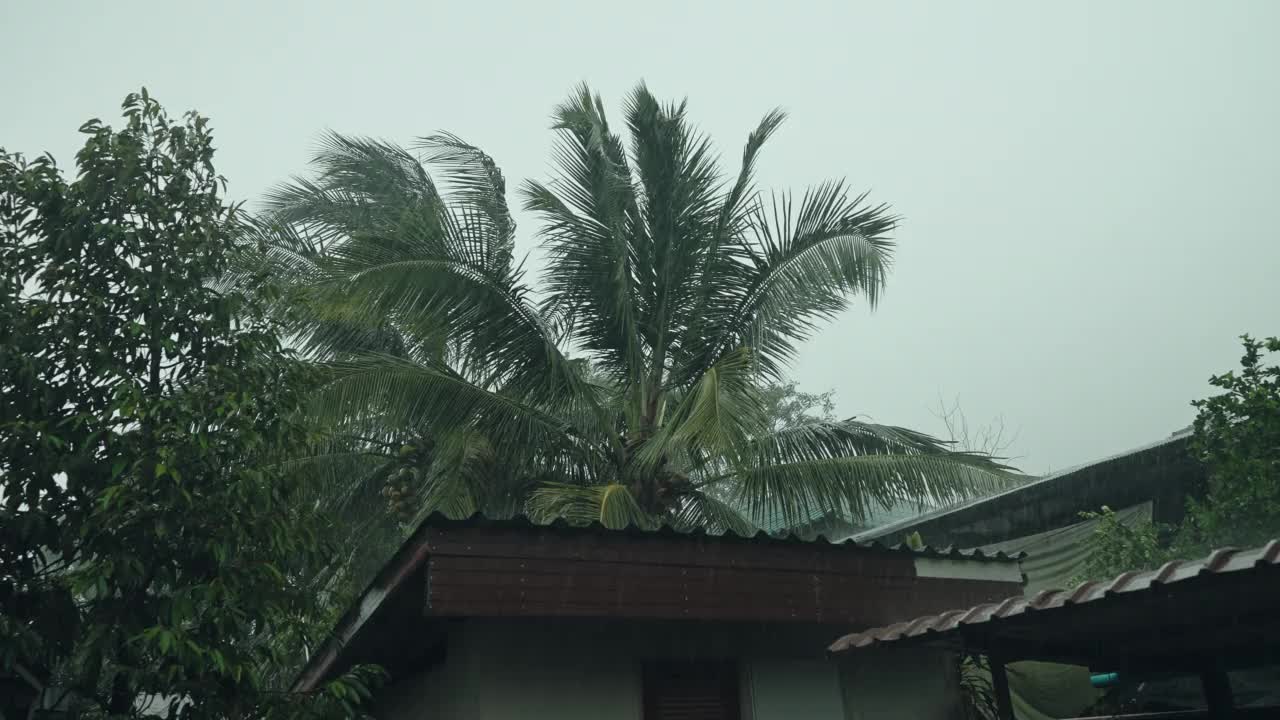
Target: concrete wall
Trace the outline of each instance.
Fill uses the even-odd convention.
[[[753,658],[747,665],[749,701],[746,705],[750,712],[744,716],[754,720],[814,719],[821,720],[843,718],[840,687],[835,664],[823,659],[785,659]]]
[[[629,659],[613,653],[584,653],[571,642],[536,648],[528,639],[517,636],[498,637],[477,623],[469,623],[452,636],[446,659],[442,664],[395,683],[379,702],[374,716],[393,720],[461,718],[484,720],[559,718],[566,720],[640,720],[640,680]]]
[[[610,623],[586,621],[515,621],[474,619],[458,623],[450,633],[448,652],[444,662],[396,681],[382,693],[373,715],[390,720],[465,718],[472,720],[513,720],[517,718],[569,720],[642,720],[640,666],[646,660],[737,659],[742,670],[744,720],[840,720],[843,716],[837,668],[822,655],[826,644],[840,632],[829,627],[781,627],[676,623]]]
[[[953,720],[959,717],[958,668],[954,654],[942,651],[885,648],[871,651],[853,653],[840,661],[839,670],[846,720]]]

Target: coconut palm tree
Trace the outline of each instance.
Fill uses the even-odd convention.
[[[785,120],[782,111],[768,112],[747,139],[737,174],[726,174],[711,146],[687,119],[685,103],[663,104],[642,84],[623,105],[627,140],[610,127],[601,98],[583,85],[554,111],[556,175],[548,182],[527,181],[518,189],[526,210],[537,216],[547,261],[537,293],[513,255],[515,231],[502,174],[490,156],[450,134],[427,136],[411,148],[333,133],[325,137],[311,176],[274,190],[252,236],[258,250],[252,265],[284,280],[280,308],[301,346],[327,373],[314,405],[327,445],[297,464],[327,477],[323,497],[347,509],[377,510],[387,495],[396,513],[527,513],[536,519],[751,530],[763,517],[802,519],[819,509],[863,517],[871,508],[911,501],[945,502],[1004,483],[1007,469],[986,455],[956,451],[923,433],[851,419],[776,427],[767,416],[762,389],[782,380],[799,344],[858,297],[874,307],[890,269],[894,215],[836,181],[813,186],[799,196],[761,193],[753,173],[761,148]]]

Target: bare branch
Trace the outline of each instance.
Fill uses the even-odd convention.
[[[958,396],[949,406],[939,392],[937,410],[930,413],[942,421],[947,431],[948,438],[958,450],[981,453],[1006,459],[1018,459],[1007,455],[1007,451],[1015,444],[1020,434],[1020,429],[1014,431],[1010,437],[1003,414],[996,416],[988,424],[978,427],[971,426],[960,404]]]

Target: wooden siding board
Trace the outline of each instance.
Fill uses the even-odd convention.
[[[997,598],[1009,593],[1010,583],[987,581],[963,581],[905,577],[867,577],[760,569],[689,567],[564,560],[433,556],[429,561],[428,613],[438,616],[595,616],[668,618],[791,620],[827,622],[876,622],[938,607],[940,602],[960,604]]]

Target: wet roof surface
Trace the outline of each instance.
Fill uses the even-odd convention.
[[[1219,577],[1237,575],[1258,569],[1280,569],[1280,540],[1273,540],[1263,546],[1246,550],[1224,547],[1199,560],[1169,562],[1154,570],[1123,573],[1108,581],[1087,582],[1068,590],[1046,590],[1029,597],[1012,597],[1000,602],[982,604],[966,609],[925,616],[844,636],[830,646],[830,653],[841,653],[888,644],[914,640],[926,642],[959,635],[969,629],[997,629],[1002,624],[1037,614],[1044,623],[1055,623],[1054,612],[1073,607],[1084,606],[1111,599],[1156,594],[1159,590],[1173,586],[1188,586],[1197,579],[1212,580]]]
[[[899,535],[927,522],[992,504],[1004,499],[1058,483],[1084,472],[1146,453],[1183,445],[1189,441],[1191,431],[1183,429],[1164,438],[1122,452],[1096,459],[1036,478],[1027,478],[1026,481],[1002,491],[937,508],[898,519],[855,533],[854,539],[861,541],[882,537]]]
[[[809,538],[788,532],[768,532],[761,530],[751,535],[741,535],[735,532],[711,533],[702,528],[683,529],[664,524],[656,528],[628,527],[619,529],[606,527],[598,521],[587,524],[573,524],[561,519],[548,523],[538,523],[523,515],[506,518],[492,518],[479,514],[462,519],[452,519],[440,513],[434,513],[421,522],[421,527],[493,527],[549,530],[571,534],[596,534],[616,536],[687,538],[692,539],[703,538],[714,542],[747,543],[766,545],[816,545],[848,548],[853,551],[904,553],[925,557],[1000,562],[1014,562],[1023,558],[1023,553],[985,552],[980,549],[962,549],[955,547],[929,547],[913,548],[905,544],[889,544],[876,541],[857,541],[852,539],[830,540],[824,534]]]

